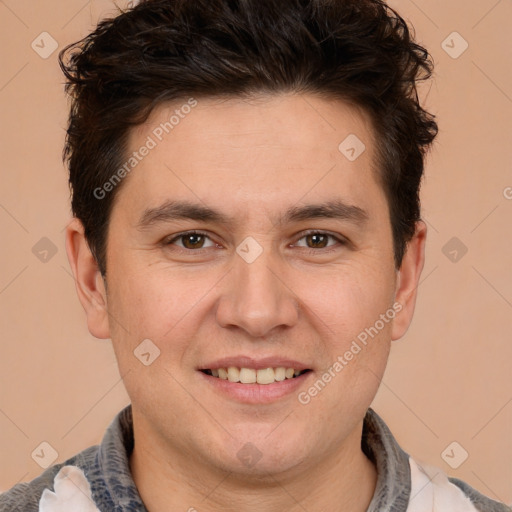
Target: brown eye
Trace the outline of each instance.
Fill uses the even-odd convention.
[[[299,241],[305,240],[305,244],[300,243],[296,243],[297,246],[302,247],[306,249],[324,249],[333,248],[337,245],[344,245],[346,241],[342,238],[333,235],[328,233],[322,232],[310,231],[303,234]],[[335,243],[329,243],[329,240],[333,240]]]
[[[307,247],[316,248],[322,248],[326,247],[328,240],[328,235],[315,233],[317,234],[311,234],[306,236],[305,239],[309,242],[311,242],[311,246],[309,243]]]
[[[181,237],[183,241],[183,246],[188,249],[193,249],[202,248],[202,246],[204,242],[204,236],[199,234],[189,234]]]
[[[189,250],[196,250],[211,247],[215,245],[210,239],[207,235],[199,232],[187,232],[176,236],[167,242],[166,241],[166,245],[176,245],[181,248]],[[210,240],[210,245],[205,245],[206,240]],[[182,243],[178,243],[179,240]]]

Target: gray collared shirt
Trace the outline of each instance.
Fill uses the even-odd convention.
[[[108,428],[100,445],[90,447],[62,463],[52,466],[31,482],[18,484],[8,491],[0,495],[0,512],[38,512],[41,495],[45,489],[54,490],[54,477],[64,465],[78,466],[84,473],[91,486],[92,496],[100,512],[147,512],[130,473],[129,460],[134,444],[131,404],[118,413]],[[378,475],[375,492],[367,512],[407,512],[411,493],[411,473],[408,454],[401,449],[383,420],[370,408],[365,416],[361,446],[363,451],[376,466]],[[471,501],[476,509],[481,512],[512,512],[511,508],[490,499],[458,479],[450,478],[450,482],[456,485]]]

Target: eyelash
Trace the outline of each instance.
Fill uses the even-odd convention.
[[[309,230],[301,233],[297,241],[301,240],[310,235],[321,235],[329,237],[337,241],[339,245],[344,246],[348,244],[348,241],[342,237],[334,235],[328,232],[313,230]],[[193,230],[178,234],[171,239],[164,240],[163,245],[166,246],[172,245],[176,241],[187,236],[196,235],[204,236],[214,242],[207,233],[200,231]],[[323,253],[329,253],[338,248],[335,246],[327,246],[329,247],[315,249],[315,248],[302,247],[301,248],[310,254],[322,252]],[[195,249],[190,249],[178,247],[181,251],[191,253],[200,253],[205,250],[210,249],[211,247]]]

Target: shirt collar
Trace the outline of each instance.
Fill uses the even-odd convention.
[[[116,512],[142,512],[146,510],[132,477],[130,469],[129,459],[133,450],[134,443],[132,409],[131,403],[118,413],[106,431],[97,454],[97,463],[103,478],[106,489],[116,507]]]
[[[391,512],[405,512],[408,506],[411,489],[411,476],[409,460],[409,455],[402,450],[387,426],[383,420],[373,409],[369,408],[364,419],[361,447],[366,456],[375,464],[377,471],[377,481],[375,491],[367,512],[376,512],[384,510]]]

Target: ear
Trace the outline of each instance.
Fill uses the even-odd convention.
[[[104,339],[110,338],[110,332],[108,318],[106,292],[103,279],[96,261],[85,238],[83,225],[76,217],[66,226],[66,250],[69,262],[74,276],[78,297],[86,313],[88,328],[91,334],[97,338]]]
[[[416,223],[415,233],[407,245],[405,253],[399,270],[397,274],[395,301],[401,304],[402,308],[393,321],[392,334],[392,341],[397,340],[404,336],[410,325],[414,312],[420,276],[424,266],[425,256],[425,248],[427,229],[426,224],[421,220]]]

